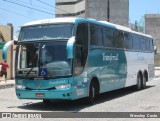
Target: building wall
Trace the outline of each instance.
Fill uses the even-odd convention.
[[[85,17],[85,0],[55,0],[56,4],[56,8],[58,9],[55,10],[56,16],[57,17],[69,17],[76,16]]]
[[[157,50],[156,50],[159,55],[160,53],[160,14],[146,14],[145,17],[145,33],[148,34],[152,35],[152,36],[154,40],[154,45],[155,45]]]
[[[12,40],[13,34],[13,29],[11,25],[6,25],[8,26],[4,25],[0,25],[0,33],[2,33],[4,40],[5,43],[11,40]],[[11,79],[12,77],[13,66],[12,57],[13,56],[12,52],[12,48],[10,48],[8,49],[7,58],[7,63],[8,63],[10,67],[11,68],[7,69],[7,79]],[[3,60],[2,55],[2,49],[0,49],[0,62],[4,61]],[[0,40],[1,43],[3,41],[1,40]]]
[[[124,26],[128,26],[129,20],[129,0],[109,0],[109,12],[110,22],[112,23],[119,24]]]
[[[88,18],[94,18],[92,19],[107,21],[108,15],[108,0],[87,0],[86,5],[86,11],[87,9],[86,16]]]
[[[129,16],[129,0],[56,0],[56,8],[59,8],[55,10],[56,14],[56,17],[67,17],[74,16],[90,18],[98,20],[107,21],[109,21],[113,23],[122,25],[127,26],[128,26]]]

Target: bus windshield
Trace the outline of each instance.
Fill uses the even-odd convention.
[[[26,77],[49,77],[47,78],[56,77],[60,77],[67,76],[71,75],[71,62],[68,58],[67,60],[66,43],[68,42],[57,42],[51,41],[53,42],[33,43],[27,43],[19,45],[18,51],[19,49],[18,63],[16,69],[18,71],[17,76]]]
[[[27,27],[23,27],[21,30],[19,41],[28,41],[43,40],[64,39],[69,39],[72,35],[73,24],[54,24],[50,25],[40,25]]]

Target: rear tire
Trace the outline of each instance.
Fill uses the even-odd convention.
[[[145,89],[146,87],[146,82],[147,80],[145,74],[143,77],[142,85],[142,89]]]
[[[143,80],[141,75],[139,74],[137,78],[137,82],[136,89],[138,91],[142,89],[142,85],[143,81],[142,83]]]

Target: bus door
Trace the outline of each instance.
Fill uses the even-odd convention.
[[[88,54],[88,23],[81,23],[77,26],[76,37],[75,50],[74,67],[74,79],[77,86],[77,97],[83,97],[87,96],[88,86],[87,73],[87,69],[85,69],[86,65],[87,58]]]

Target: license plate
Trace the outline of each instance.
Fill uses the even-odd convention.
[[[41,93],[37,93],[36,95],[35,93],[36,97],[45,97],[45,94]]]

